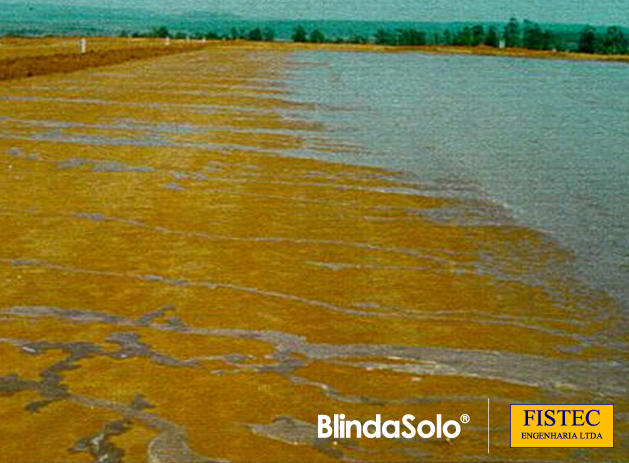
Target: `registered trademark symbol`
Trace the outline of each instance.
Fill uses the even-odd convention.
[[[461,422],[465,424],[469,422],[470,420],[470,416],[466,414],[463,414],[460,419]]]

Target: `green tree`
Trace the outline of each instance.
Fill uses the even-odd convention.
[[[169,31],[165,26],[160,26],[162,27],[155,28],[152,30],[150,35],[154,37],[163,38],[170,37],[171,35]]]
[[[446,45],[453,45],[453,37],[451,31],[448,29],[446,29],[443,34],[443,43]]]
[[[522,41],[522,47],[529,49],[537,50],[541,49],[542,37],[543,33],[539,25],[528,20],[524,20],[523,24]]]
[[[326,41],[325,36],[320,30],[316,29],[310,34],[310,38],[309,41],[313,43],[323,43]]]
[[[273,29],[269,27],[266,27],[262,32],[262,36],[263,41],[268,42],[273,42],[275,39],[275,33]]]
[[[586,26],[582,31],[579,38],[578,47],[578,51],[584,53],[595,53],[597,48],[597,44],[598,40],[595,27],[590,26]]]
[[[262,41],[263,37],[263,35],[262,30],[258,27],[257,27],[253,29],[247,34],[247,39],[251,41]]]
[[[397,40],[395,35],[389,31],[383,29],[379,29],[376,33],[374,37],[376,44],[383,45],[397,45]]]
[[[549,30],[545,30],[542,35],[542,50],[554,50],[556,51],[562,48],[560,36],[554,33]]]
[[[469,26],[465,26],[461,31],[460,29],[454,38],[454,45],[461,46],[469,46],[473,44],[473,35],[472,30]]]
[[[520,25],[517,19],[512,17],[509,22],[504,29],[504,33],[505,43],[506,47],[517,47],[521,46],[521,38]]]
[[[233,40],[244,39],[248,39],[248,34],[245,29],[241,29],[234,27],[232,27],[230,33],[230,38]]]
[[[484,44],[490,47],[495,47],[496,49],[499,45],[499,37],[498,30],[495,25],[494,27],[493,25],[489,27],[484,39]]]
[[[420,46],[426,44],[426,33],[422,32],[412,29],[397,30],[397,37],[395,41],[397,45],[412,46]]]
[[[525,20],[523,24],[523,33],[522,44],[524,48],[535,50],[549,50],[557,47],[557,43],[558,41],[555,35],[549,30],[542,30],[538,24]]]
[[[484,42],[485,38],[485,30],[483,26],[481,25],[474,25],[471,30],[472,39],[471,41],[471,45],[476,46],[477,46]]]
[[[362,44],[366,44],[369,43],[369,39],[367,37],[357,34],[359,35],[353,35],[348,39],[348,43]]]
[[[627,38],[624,34],[621,28],[616,26],[613,26],[608,28],[604,37],[602,41],[602,51],[607,54],[626,54],[629,50],[629,42]]]
[[[295,42],[299,42],[303,43],[308,41],[307,33],[304,27],[302,26],[297,26],[294,30],[292,36],[292,40]]]

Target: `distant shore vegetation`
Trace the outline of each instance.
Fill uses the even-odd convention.
[[[364,35],[332,36],[317,28],[310,30],[301,25],[296,25],[289,40],[298,43],[327,43],[372,44],[390,46],[454,46],[469,47],[484,46],[498,48],[521,48],[535,50],[567,51],[596,54],[629,54],[629,39],[620,26],[601,27],[585,26],[577,36],[549,28],[544,28],[540,24],[527,20],[521,21],[513,17],[505,24],[477,24],[429,32],[413,28],[379,29],[372,35]],[[213,31],[191,34],[170,31],[164,25],[143,33],[132,33],[124,31],[119,35],[134,37],[169,37],[174,39],[241,40],[271,42],[277,40],[277,36],[272,27],[256,27],[248,30],[244,28],[233,27],[229,33],[223,35]]]

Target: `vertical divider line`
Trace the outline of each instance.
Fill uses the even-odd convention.
[[[488,411],[487,415],[488,419],[487,428],[487,445],[488,455],[489,453],[489,397],[488,400]]]

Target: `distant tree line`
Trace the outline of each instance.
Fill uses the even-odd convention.
[[[275,32],[270,28],[263,28],[257,27],[249,30],[233,27],[229,34],[219,34],[213,31],[203,32],[205,33],[198,32],[193,34],[189,34],[182,32],[171,32],[166,26],[160,26],[143,33],[138,32],[130,33],[127,31],[121,31],[119,35],[122,37],[145,38],[169,38],[181,40],[182,39],[190,39],[199,40],[203,39],[212,40],[238,40],[261,41],[271,42],[275,40]]]
[[[315,30],[309,33],[303,26],[296,26],[291,38],[295,42],[303,42],[318,43],[323,42],[346,43],[373,43],[381,45],[398,46],[444,45],[455,46],[478,46],[483,45],[493,47],[521,47],[539,50],[558,49],[562,47],[562,42],[559,36],[549,30],[544,30],[537,24],[527,20],[521,23],[513,17],[504,27],[479,24],[454,30],[447,29],[439,32],[430,33],[412,28],[397,29],[393,30],[380,29],[371,37],[357,35],[345,38],[327,38],[320,30]]]
[[[448,29],[438,32],[428,33],[414,29],[380,30],[376,32],[373,42],[377,44],[397,46],[434,45],[461,46],[482,46],[508,48],[521,47],[536,50],[564,49],[564,45],[559,35],[549,30],[542,29],[540,25],[527,20],[521,23],[513,17],[505,26],[479,24],[466,26],[455,30]]]
[[[364,44],[371,43],[390,46],[414,46],[435,45],[476,47],[483,46],[498,48],[523,48],[533,50],[577,51],[582,53],[625,54],[629,53],[629,40],[620,27],[612,26],[603,31],[591,26],[586,26],[576,38],[566,33],[543,28],[537,23],[527,20],[521,22],[515,18],[511,18],[505,25],[489,24],[467,25],[458,29],[447,29],[430,33],[412,28],[389,30],[380,28],[373,36],[355,35],[343,37],[328,37],[319,28],[309,31],[299,24],[293,31],[291,38],[294,43],[341,43]],[[273,42],[277,38],[273,29],[269,27],[248,29],[233,27],[228,34],[219,34],[212,31],[190,35],[181,32],[171,33],[166,27],[161,26],[144,33],[131,34],[124,32],[120,35],[136,37],[170,37],[176,39],[241,40]]]
[[[593,26],[586,26],[580,34],[577,51],[584,53],[617,54],[625,54],[629,53],[629,40],[624,34],[621,28],[616,26],[608,27],[604,33],[599,33]]]
[[[523,48],[533,50],[577,51],[585,53],[620,54],[629,54],[629,40],[618,26],[608,27],[604,34],[591,26],[586,26],[580,34],[576,44],[572,43],[571,38],[562,33],[543,28],[537,23],[527,20],[521,22],[515,18],[511,18],[504,26],[477,24],[463,27],[456,30],[447,29],[439,32],[430,33],[412,28],[390,30],[380,29],[371,37],[357,35],[345,38],[326,38],[322,32],[315,30],[310,33],[302,26],[296,27],[291,38],[295,42],[320,43],[324,42],[343,43],[372,43],[391,46],[412,46],[435,45],[460,46],[482,46],[506,48]]]

